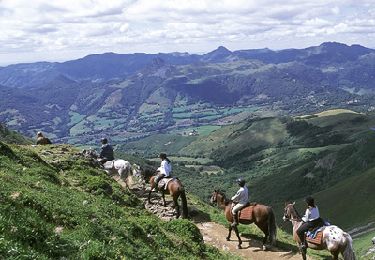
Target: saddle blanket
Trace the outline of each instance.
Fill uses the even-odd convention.
[[[239,219],[242,220],[250,220],[252,217],[253,206],[246,206],[246,207],[240,210],[239,215]]]
[[[162,178],[158,183],[158,188],[159,190],[162,189],[166,190],[167,188],[168,183],[174,179],[175,178]]]
[[[311,231],[308,231],[306,235],[306,241],[310,243],[317,244],[321,244],[322,240],[323,233],[324,227],[325,226],[321,227],[320,227]]]

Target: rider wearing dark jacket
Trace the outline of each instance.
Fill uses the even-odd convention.
[[[99,157],[99,158],[103,159],[100,161],[103,163],[106,161],[110,161],[114,160],[114,152],[112,147],[108,142],[107,138],[102,138],[101,141],[102,145],[101,150]]]

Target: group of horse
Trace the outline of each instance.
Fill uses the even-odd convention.
[[[354,260],[355,256],[350,235],[336,226],[331,225],[324,228],[322,232],[322,237],[319,243],[308,243],[308,248],[319,250],[328,250],[331,254],[334,260],[338,259],[338,255],[341,253],[345,260]],[[250,215],[245,219],[240,217],[239,224],[250,224],[254,223],[264,234],[262,245],[263,250],[267,250],[267,244],[276,245],[276,235],[277,229],[275,215],[271,207],[264,205],[255,203],[249,206],[251,208]],[[148,195],[148,202],[151,203],[151,192],[157,188],[154,179],[156,176],[156,171],[150,170],[143,170],[136,164],[131,165],[128,161],[120,160],[106,162],[103,166],[106,172],[110,174],[119,174],[120,178],[124,180],[128,188],[127,178],[131,175],[139,177],[145,182],[150,183],[150,189]],[[174,178],[168,182],[164,188],[158,190],[161,191],[164,207],[166,203],[164,194],[170,194],[173,200],[173,206],[176,211],[176,217],[188,218],[188,209],[185,189],[181,182],[178,178]],[[223,210],[226,218],[229,223],[229,232],[226,238],[229,242],[230,238],[233,229],[238,239],[238,244],[237,248],[241,248],[242,241],[237,226],[232,226],[233,218],[231,211],[233,202],[227,199],[223,192],[216,190],[211,194],[210,202]],[[294,203],[285,203],[283,221],[291,221],[293,228],[293,238],[299,244],[300,242],[296,232],[298,228],[302,223],[302,219],[295,208]],[[306,249],[300,249],[303,260],[306,260]],[[181,215],[178,199],[181,198],[182,208],[182,213]]]
[[[151,192],[157,188],[155,183],[156,171],[148,170],[141,170],[140,166],[136,164],[130,164],[130,162],[123,160],[116,160],[112,161],[108,161],[103,164],[103,168],[109,175],[113,175],[118,174],[122,180],[124,180],[127,188],[129,189],[128,178],[130,176],[134,176],[142,178],[144,182],[148,182],[150,184],[150,188],[148,196],[148,202],[152,205],[151,198]],[[160,189],[162,195],[163,205],[166,206],[165,194],[171,195],[173,202],[173,207],[176,211],[176,217],[188,218],[188,209],[186,196],[185,189],[180,180],[176,178],[172,178],[172,180],[168,182],[164,188]],[[179,197],[181,199],[182,209],[182,215],[178,201]]]
[[[321,239],[313,243],[307,240],[308,248],[316,250],[328,250],[331,254],[334,260],[337,260],[340,253],[341,253],[345,260],[356,260],[350,235],[338,227],[333,225],[330,225],[323,228]],[[250,224],[254,223],[264,234],[263,243],[262,247],[264,251],[267,249],[266,245],[268,241],[271,245],[275,245],[276,241],[276,226],[275,215],[271,207],[260,204],[254,203],[248,206],[251,209],[249,217],[242,219],[240,214],[239,220],[241,224]],[[301,217],[295,208],[295,203],[285,203],[283,221],[291,221],[293,226],[293,239],[299,244],[301,242],[296,232],[303,222]],[[211,203],[224,210],[225,217],[229,223],[233,223],[233,216],[231,212],[233,201],[226,199],[225,194],[222,192],[215,190],[212,194],[210,200]],[[238,240],[238,244],[237,248],[241,248],[242,241],[237,226],[229,225],[229,232],[226,238],[229,242],[233,228]],[[306,249],[300,248],[303,260],[306,260]]]

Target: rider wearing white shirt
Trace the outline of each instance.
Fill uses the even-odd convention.
[[[319,210],[317,206],[313,207],[308,207],[306,210],[305,214],[302,218],[302,219],[304,222],[313,221],[319,218],[320,218]]]
[[[309,229],[318,227],[324,225],[324,223],[320,216],[318,207],[315,205],[314,200],[312,197],[308,197],[305,199],[305,203],[306,201],[308,207],[306,210],[305,214],[302,218],[303,223],[301,225],[297,230],[297,234],[300,239],[300,245],[301,249],[306,249],[307,245],[305,238],[305,234]]]
[[[235,204],[232,209],[233,219],[232,227],[233,225],[233,227],[237,225],[238,225],[238,212],[243,208],[247,206],[249,202],[249,196],[248,189],[245,185],[245,180],[244,180],[240,178],[235,181],[239,184],[240,188],[237,192],[231,199]]]
[[[172,170],[172,166],[170,162],[168,162],[165,158],[163,161],[162,159],[161,165],[158,169],[159,173],[165,176],[163,177],[169,177]]]
[[[168,159],[166,154],[164,153],[160,153],[159,157],[161,160],[161,165],[158,169],[158,174],[156,178],[155,177],[156,188],[158,183],[162,178],[168,177],[171,177],[171,173],[172,169],[171,161]]]

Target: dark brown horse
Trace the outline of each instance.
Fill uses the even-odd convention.
[[[249,224],[254,223],[258,228],[262,230],[265,236],[263,240],[263,244],[262,249],[266,251],[266,244],[269,239],[270,245],[275,245],[276,241],[276,230],[275,216],[271,207],[259,204],[249,206],[253,208],[251,218],[245,222],[240,219],[240,224]],[[232,228],[234,230],[239,242],[238,246],[239,250],[241,247],[242,241],[239,235],[237,226],[232,227],[231,223],[233,222],[232,207],[232,200],[226,200],[225,194],[219,191],[215,190],[212,194],[211,199],[210,198],[211,203],[216,203],[218,207],[224,209],[224,213],[227,220],[230,224],[229,227],[229,233],[226,238],[229,242],[231,235]]]
[[[182,208],[182,218],[187,218],[188,216],[188,212],[187,201],[184,187],[179,179],[174,179],[170,181],[169,181],[165,190],[164,189],[160,189],[162,196],[164,206],[166,206],[165,195],[165,194],[169,194],[172,196],[173,200],[173,207],[175,208],[177,215],[176,217],[179,218],[180,214],[180,208],[178,202],[178,198],[180,197],[181,198]],[[155,175],[150,177],[149,182],[151,186],[148,196],[148,202],[151,203],[151,193],[156,186],[155,182],[154,180],[156,176]]]

